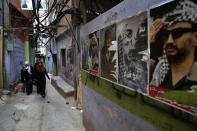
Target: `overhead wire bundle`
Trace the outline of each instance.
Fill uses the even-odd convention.
[[[34,31],[34,36],[36,43],[35,43],[37,48],[37,41],[39,40],[43,46],[44,45],[50,52],[51,50],[47,45],[54,37],[56,31],[57,25],[66,14],[69,14],[80,15],[79,9],[80,8],[71,8],[68,4],[68,2],[71,0],[64,0],[57,2],[57,0],[53,0],[52,4],[50,0],[45,0],[46,4],[47,10],[45,10],[43,14],[40,15],[41,0],[32,0],[33,12],[34,17],[36,25],[35,24],[36,28]],[[74,33],[72,25],[71,25],[66,17],[65,18],[66,20],[72,32],[71,32],[76,43],[78,47],[78,51],[79,50],[79,46]],[[47,20],[53,13],[55,18],[54,21],[53,21],[47,25],[44,25],[43,22]],[[46,43],[44,42],[41,36],[44,32],[45,33],[50,36]],[[65,8],[66,6],[66,10]],[[77,13],[78,11],[79,13]]]

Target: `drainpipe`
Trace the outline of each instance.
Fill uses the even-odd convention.
[[[3,53],[4,55],[3,51],[4,53],[3,46],[3,28],[1,25],[0,30],[0,88],[3,88],[3,55],[4,57]]]

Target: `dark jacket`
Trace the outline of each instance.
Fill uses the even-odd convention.
[[[26,70],[24,66],[23,69],[21,71],[21,81],[24,82],[28,81],[32,79],[33,79],[33,74],[34,70],[32,66],[31,67],[31,73],[30,75],[27,69]]]
[[[45,75],[46,75],[48,79],[50,79],[47,72],[46,73],[46,69],[42,72],[41,72],[37,70],[35,71],[36,73],[35,72],[36,76],[36,79],[39,80],[46,80]]]

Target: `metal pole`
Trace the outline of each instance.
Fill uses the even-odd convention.
[[[0,88],[3,88],[3,28],[1,25],[0,30]]]
[[[3,47],[4,43],[3,34],[4,20],[4,0],[2,0],[0,4],[1,4],[1,18],[0,18],[2,22],[2,25],[0,25],[0,88],[3,88],[4,84],[3,82],[4,78],[4,72],[3,74],[4,64],[4,45]]]

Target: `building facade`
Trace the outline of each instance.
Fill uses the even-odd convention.
[[[4,79],[4,83],[3,88],[8,88],[13,85],[20,81],[20,72],[22,68],[24,65],[25,60],[30,62],[32,64],[33,60],[32,51],[29,40],[29,32],[30,26],[32,22],[31,19],[33,15],[32,11],[22,10],[20,6],[20,1],[12,1],[8,2],[4,1],[4,29],[4,47],[3,51],[4,57],[3,68],[4,72],[3,73]],[[25,26],[27,30],[22,30]]]

